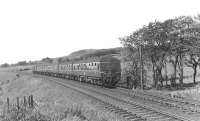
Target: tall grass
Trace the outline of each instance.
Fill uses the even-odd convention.
[[[101,117],[99,116],[97,111],[93,110],[88,110],[82,106],[79,106],[75,105],[77,106],[73,106],[66,108],[67,109],[63,112],[55,113],[50,115],[44,114],[43,114],[38,110],[26,107],[21,106],[19,110],[16,106],[11,106],[9,110],[8,110],[6,106],[4,106],[2,111],[0,115],[0,121],[109,121],[103,117]]]

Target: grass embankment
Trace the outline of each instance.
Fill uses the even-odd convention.
[[[11,119],[7,121],[15,121],[14,118],[16,118],[16,114],[23,114],[27,116],[21,117],[21,120],[27,120],[32,119],[30,121],[34,120],[38,118],[44,118],[44,121],[86,121],[84,120],[93,121],[113,121],[122,120],[121,118],[116,116],[116,115],[101,108],[99,104],[94,100],[90,99],[87,97],[79,93],[69,89],[63,87],[52,82],[50,82],[42,78],[38,78],[30,75],[24,75],[16,76],[16,73],[6,72],[0,72],[0,84],[1,89],[0,104],[1,108],[1,112],[5,112],[6,100],[9,96],[11,103],[16,103],[16,97],[22,98],[25,96],[33,95],[34,99],[38,105],[37,109],[36,111],[32,111],[20,110],[21,112],[15,109],[13,113],[2,114],[2,118],[3,116]]]

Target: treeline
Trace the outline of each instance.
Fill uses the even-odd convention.
[[[158,87],[159,82],[168,81],[170,81],[171,86],[176,86],[183,87],[184,69],[185,65],[193,69],[193,80],[195,84],[196,82],[197,67],[200,63],[200,15],[194,17],[188,16],[182,16],[172,19],[165,20],[164,22],[157,21],[151,22],[147,25],[146,25],[127,36],[120,38],[120,40],[124,48],[124,52],[122,54],[123,58],[127,61],[127,60],[131,61],[132,65],[132,69],[130,71],[134,76],[137,80],[140,79],[140,75],[137,73],[140,73],[140,65],[139,50],[141,47],[142,53],[142,58],[144,65],[150,63],[152,72],[153,72],[152,79],[153,77],[153,83],[154,87]],[[171,65],[173,69],[169,74],[166,70],[167,67],[167,63]],[[180,81],[177,85],[176,80]],[[144,77],[145,79],[145,74]]]
[[[30,61],[26,62],[28,61],[20,61],[14,64],[10,64],[6,63],[0,65],[0,67],[4,67],[17,66],[30,65],[34,64],[36,62]]]

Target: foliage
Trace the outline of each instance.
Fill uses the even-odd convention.
[[[43,57],[42,61],[48,63],[53,63],[53,59],[52,59],[48,57],[44,58]]]
[[[5,64],[1,64],[1,67],[7,67],[11,66],[7,63],[3,63]]]
[[[57,62],[60,63],[69,62],[71,60],[68,58],[63,58],[61,57],[57,59]]]
[[[7,110],[5,107],[4,110],[1,116],[0,117],[1,120],[4,121],[39,121],[37,120],[46,121],[52,121],[49,119],[52,119],[48,116],[44,115],[40,113],[40,111],[32,109],[32,108],[25,107],[25,106],[20,108],[19,110],[16,106],[13,106],[9,108],[11,109]]]
[[[156,22],[151,22],[146,26],[144,26],[140,29],[135,31],[131,34],[128,36],[121,38],[120,39],[121,43],[123,44],[124,48],[128,49],[132,48],[132,50],[138,50],[141,46],[142,48],[142,54],[143,60],[150,61],[152,65],[152,66],[154,86],[157,87],[160,81],[162,85],[163,80],[167,79],[171,79],[171,84],[174,84],[177,77],[176,72],[178,73],[180,86],[184,85],[183,84],[183,67],[185,59],[184,58],[188,55],[192,56],[189,58],[188,63],[193,62],[194,73],[196,73],[195,70],[199,60],[198,59],[194,61],[194,58],[196,58],[198,52],[195,50],[199,49],[200,43],[200,27],[196,27],[196,22],[192,17],[188,16],[181,16],[173,19],[169,19],[163,22],[155,21]],[[164,78],[167,76],[162,75],[162,70],[166,67],[166,63],[172,63],[174,68],[174,74],[169,77],[170,78]],[[136,64],[137,62],[138,54],[131,54],[136,56],[135,57],[131,57],[132,61],[134,60]],[[128,51],[131,53],[137,53],[137,51],[133,52]],[[135,68],[134,65],[133,68]],[[196,76],[196,74],[193,75]]]
[[[27,65],[29,64],[25,61],[20,61],[14,65],[19,65],[19,66],[23,65]]]
[[[59,112],[51,114],[44,114],[40,112],[41,111],[37,109],[33,109],[28,107],[24,107],[20,106],[20,109],[16,109],[18,108],[15,106],[10,107],[9,111],[4,107],[3,111],[0,116],[0,120],[3,121],[87,121],[107,121],[107,119],[99,116],[97,111],[91,110],[87,110],[82,106],[81,106],[75,105],[77,106],[73,106],[69,107],[62,112]]]

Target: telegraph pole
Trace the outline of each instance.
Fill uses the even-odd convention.
[[[143,66],[142,53],[142,46],[141,44],[139,49],[140,61],[140,78],[141,88],[143,91]]]

